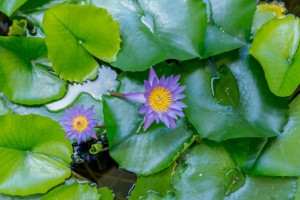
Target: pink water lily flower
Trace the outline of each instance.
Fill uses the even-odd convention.
[[[186,96],[182,92],[187,86],[180,86],[178,82],[180,75],[174,76],[172,75],[166,78],[163,76],[159,79],[156,74],[153,68],[150,68],[149,81],[145,80],[144,84],[146,92],[126,94],[122,95],[126,98],[134,101],[139,102],[144,104],[138,111],[139,114],[145,114],[144,125],[143,129],[145,130],[155,121],[157,123],[162,122],[168,127],[176,128],[175,118],[177,121],[178,117],[184,117],[183,108],[188,107],[184,104],[180,100]]]
[[[88,137],[91,137],[97,139],[97,137],[93,129],[97,126],[98,121],[99,120],[94,118],[93,107],[95,106],[93,106],[86,110],[82,104],[80,108],[75,104],[72,108],[66,110],[66,114],[63,119],[58,122],[62,125],[62,129],[66,132],[66,137],[64,138],[77,139],[77,140],[78,145],[82,141],[86,141]]]

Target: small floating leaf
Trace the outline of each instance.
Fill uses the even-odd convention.
[[[218,76],[216,77],[217,76],[212,77],[211,82],[211,84],[213,95],[215,99],[219,104],[237,107],[239,103],[239,93],[237,83],[234,77],[234,76],[229,68],[225,66],[221,66],[218,70]]]
[[[8,35],[11,36],[26,36],[27,21],[23,19],[19,20],[13,20],[13,23],[9,29]]]

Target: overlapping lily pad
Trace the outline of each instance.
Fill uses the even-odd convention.
[[[231,158],[230,155],[221,144],[206,142],[199,145],[195,145],[187,155],[183,157],[175,172],[173,175],[172,183],[175,190],[176,198],[181,199],[197,200],[204,198],[208,200],[223,199],[229,200],[234,199],[243,199],[250,200],[258,197],[261,199],[290,199],[295,194],[296,190],[297,178],[265,177],[257,177],[245,174],[237,169],[234,162]]]
[[[0,54],[6,59],[0,59],[0,90],[4,93],[7,98],[16,103],[26,104],[27,105],[42,104],[62,97],[66,91],[66,83],[53,74],[49,72],[47,68],[51,68],[51,64],[47,58],[47,48],[43,39],[39,38],[11,37],[0,37]]]
[[[71,184],[62,185],[54,189],[45,195],[41,200],[45,200],[62,199],[77,199],[100,200],[105,199],[103,198],[100,199],[100,195],[99,195],[96,187],[90,187],[87,183],[85,184],[80,184],[77,182],[75,182]]]
[[[252,172],[259,175],[278,176],[300,176],[299,167],[300,169],[300,163],[299,158],[300,154],[298,150],[299,149],[300,131],[300,95],[290,104],[289,116],[289,120],[284,129],[283,133],[279,135],[276,139],[270,141],[266,147],[256,163],[256,165]]]
[[[67,165],[71,162],[72,147],[69,141],[64,139],[65,134],[61,129],[58,123],[48,118],[37,115],[28,115],[24,116],[12,114],[0,116],[1,135],[0,133],[0,163],[6,163],[1,165],[0,166],[0,193],[12,195],[26,195],[38,193],[44,193],[54,186],[62,182],[68,177],[70,176],[71,172]]]
[[[18,8],[24,4],[27,0],[0,0],[0,11],[7,15],[7,16],[11,16]]]
[[[119,27],[118,23],[114,21],[108,12],[104,9],[96,7],[92,5],[57,5],[50,8],[45,14],[43,22],[43,25],[46,37],[46,42],[49,53],[49,57],[53,64],[53,68],[60,77],[69,81],[81,82],[85,80],[95,78],[97,74],[99,66],[93,56],[94,56],[106,62],[111,62],[116,60],[116,56],[119,51],[120,47]]]
[[[239,51],[235,51],[224,54],[214,58],[214,62],[210,61],[193,61],[182,63],[180,67],[184,70],[183,79],[183,84],[187,86],[185,92],[188,97],[182,100],[189,106],[185,110],[188,119],[194,126],[199,134],[204,137],[217,141],[233,138],[252,137],[268,137],[278,135],[284,126],[288,103],[286,98],[279,98],[272,94],[269,90],[260,65],[250,56],[247,53],[247,49],[242,49]],[[232,95],[229,87],[238,87],[239,99],[238,103],[232,103],[232,105],[221,105],[213,95],[215,89],[212,80],[218,75],[216,70],[220,67],[226,67],[233,73],[236,83],[228,84],[227,88],[224,88],[223,93],[224,98],[228,98],[228,95]],[[222,94],[219,94],[218,97],[219,99]]]
[[[299,19],[292,15],[289,15],[283,18],[275,18],[264,24],[259,31],[258,31],[249,51],[260,63],[264,70],[267,81],[271,91],[275,94],[279,96],[288,96],[293,93],[300,83],[300,67],[299,69],[300,61],[299,62],[300,54],[299,46],[300,40],[300,23]]]
[[[155,196],[154,194],[151,194],[151,192],[155,193],[158,197],[166,195],[168,195],[168,193],[172,191],[171,182],[171,174],[173,173],[173,169],[176,165],[172,166],[171,166],[163,171],[149,176],[141,176],[137,177],[137,181],[133,189],[130,194],[129,200],[134,200],[138,199],[143,200],[147,199],[147,196]]]
[[[184,118],[177,121],[177,128],[175,129],[164,127],[163,125],[153,126],[148,129],[147,132],[142,131],[143,121],[144,116],[138,114],[138,109],[142,106],[141,104],[133,103],[127,100],[114,97],[105,97],[103,103],[104,120],[107,130],[110,147],[110,155],[123,167],[128,170],[136,173],[145,175],[161,171],[169,166],[178,157],[180,153],[186,149],[193,140],[194,130],[189,126]],[[122,84],[121,92],[126,93],[143,91],[142,84],[126,77],[121,80]]]
[[[205,31],[207,23],[206,18],[205,4],[201,1],[189,0],[167,0],[161,1],[141,0],[137,1],[119,0],[104,0],[100,1],[92,0],[91,2],[97,6],[107,9],[110,14],[120,23],[121,35],[123,40],[120,53],[117,61],[113,63],[114,66],[126,71],[143,71],[151,66],[167,59],[172,59],[185,60],[197,57],[204,44]]]
[[[208,24],[206,32],[205,45],[202,53],[200,54],[205,58],[238,48],[247,45],[250,39],[250,35],[252,22],[252,18],[256,9],[256,5],[257,1],[253,0],[222,0],[222,3],[218,0],[205,0],[208,18]]]

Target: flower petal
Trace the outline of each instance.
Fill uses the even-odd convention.
[[[150,67],[149,80],[150,84],[152,85],[154,79],[156,78],[157,81],[158,77],[157,77],[156,73],[152,67]]]
[[[128,99],[133,101],[141,103],[145,103],[146,102],[146,98],[144,97],[144,93],[131,93],[129,94],[124,94],[123,96]]]
[[[170,125],[172,128],[176,128],[176,124],[174,120],[172,119],[174,118],[172,118],[168,116],[167,115],[168,119],[168,120],[170,124]]]
[[[153,114],[149,115],[145,115],[145,120],[143,130],[144,128],[144,131],[149,128],[150,125],[154,122],[155,118]]]

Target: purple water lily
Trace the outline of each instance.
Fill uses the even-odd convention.
[[[184,118],[183,108],[188,107],[184,104],[180,100],[186,96],[180,93],[187,87],[185,86],[180,86],[178,82],[180,75],[174,76],[172,75],[166,78],[163,76],[159,79],[156,74],[153,68],[150,68],[149,81],[145,80],[144,84],[146,92],[126,94],[122,95],[126,98],[137,102],[144,103],[144,104],[137,113],[141,114],[145,114],[144,125],[144,131],[155,121],[157,123],[162,122],[168,127],[176,128],[176,125],[174,119],[177,120],[179,116]]]
[[[75,104],[74,107],[66,110],[66,114],[63,119],[58,122],[62,125],[62,129],[67,133],[65,137],[65,138],[76,139],[78,144],[82,141],[86,141],[88,137],[91,137],[97,139],[97,137],[93,129],[97,126],[98,120],[94,118],[94,115],[93,110],[94,106],[93,106],[86,110],[82,104],[80,108]]]

